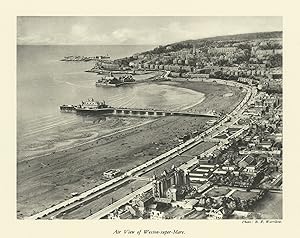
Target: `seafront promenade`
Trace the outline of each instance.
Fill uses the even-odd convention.
[[[203,137],[212,137],[216,136],[221,132],[226,129],[232,126],[237,122],[244,111],[254,98],[256,94],[256,90],[246,86],[237,84],[237,85],[242,87],[247,90],[247,94],[242,102],[225,118],[220,121],[215,125],[202,134],[188,141],[183,144],[181,149],[177,150],[177,156],[186,151],[192,148],[203,141]],[[103,218],[111,212],[130,201],[133,197],[137,195],[136,193],[130,194],[116,202],[94,214],[85,219],[92,220],[97,220]],[[220,150],[223,146],[229,143],[225,141],[219,143],[211,148],[198,155],[201,157],[212,153],[216,150]],[[198,163],[198,159],[196,156],[186,163],[180,166],[179,169],[186,170],[190,168],[194,165]],[[152,188],[151,184],[148,184],[138,190],[142,193],[151,189]],[[238,137],[240,133],[248,128],[246,126],[231,136],[232,137]],[[232,117],[230,121],[227,120],[228,116]],[[215,129],[219,128],[219,130]]]
[[[120,185],[124,182],[128,181],[129,177],[146,168],[154,165],[162,160],[168,160],[177,156],[178,155],[202,142],[204,136],[212,136],[216,129],[224,125],[230,116],[235,116],[236,119],[238,119],[241,113],[245,108],[247,104],[253,97],[253,93],[251,88],[242,84],[230,82],[224,82],[221,80],[213,81],[222,84],[226,84],[230,83],[230,86],[241,87],[247,90],[247,94],[242,101],[232,112],[222,119],[218,121],[218,123],[199,135],[191,139],[169,151],[139,166],[128,171],[123,175],[119,177],[113,179],[107,182],[85,192],[77,196],[67,200],[32,216],[25,218],[28,219],[38,219],[42,218],[46,216],[50,216],[52,213],[57,212],[62,209],[66,209],[68,207],[73,207],[75,203],[86,202],[90,199],[94,198],[96,193],[100,193],[105,189],[107,191],[115,187]],[[190,162],[186,164],[192,165],[193,163]],[[232,120],[231,124],[233,124],[232,122],[236,122],[236,120]],[[195,162],[195,159],[191,160]],[[123,201],[127,201],[126,199]],[[139,190],[142,191],[143,189]],[[207,81],[210,82],[210,80]]]

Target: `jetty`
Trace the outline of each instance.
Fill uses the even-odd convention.
[[[125,116],[132,116],[153,117],[174,116],[181,116],[202,117],[206,117],[215,118],[220,117],[219,115],[212,113],[202,113],[183,111],[173,111],[156,109],[138,108],[133,108],[113,107],[109,107],[104,114],[101,110],[101,115]],[[63,105],[59,107],[62,112],[79,112],[76,110],[76,106],[72,105]],[[98,111],[91,110],[86,112],[86,113],[90,112],[92,114],[96,114],[97,112]]]

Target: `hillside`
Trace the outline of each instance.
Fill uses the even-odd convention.
[[[194,40],[188,40],[176,43],[173,44],[184,43],[197,43],[195,44],[205,41],[221,41],[219,40],[226,41],[235,41],[248,40],[261,39],[278,38],[282,38],[282,31],[275,31],[271,32],[264,32],[250,33],[231,35],[220,36],[205,38]]]
[[[200,46],[209,46],[213,44],[215,44],[221,41],[226,42],[236,42],[253,40],[260,39],[282,38],[282,31],[274,31],[272,32],[263,32],[249,33],[241,34],[229,35],[212,37],[204,38],[193,40],[187,40],[166,45],[154,48],[153,50],[145,51],[147,52],[143,52],[140,54],[151,53],[157,54],[160,53],[166,53],[172,51],[176,51],[180,50],[184,48],[192,48],[194,44]],[[172,46],[172,49],[167,49],[168,46]]]

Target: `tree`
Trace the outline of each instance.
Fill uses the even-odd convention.
[[[253,207],[256,201],[255,198],[250,198],[252,199],[247,200],[248,207],[251,208]]]
[[[223,210],[224,208],[223,212],[224,210],[224,217],[228,217],[232,214],[234,210],[232,209],[231,209],[224,207]]]
[[[251,46],[249,44],[245,43],[246,44],[240,44],[236,47],[243,50],[247,50],[246,49],[250,51],[251,51]]]
[[[241,208],[243,211],[247,211],[249,208],[247,200],[241,200]]]
[[[229,209],[236,210],[237,206],[237,204],[236,200],[232,199],[229,199],[231,200],[227,203],[227,206]]]
[[[282,67],[282,55],[278,54],[274,54],[276,55],[272,55],[269,57],[270,67]]]
[[[236,209],[240,210],[241,208],[241,201],[239,197],[234,197],[234,200],[236,204]]]
[[[213,199],[211,197],[207,197],[206,201],[206,205],[207,207],[211,207],[212,203],[213,203]]]
[[[205,197],[201,197],[199,200],[199,202],[200,206],[205,207],[206,205],[206,198]]]
[[[255,212],[252,212],[248,214],[246,218],[249,219],[261,219],[262,218],[260,214]]]

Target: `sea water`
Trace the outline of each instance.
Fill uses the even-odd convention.
[[[17,132],[18,148],[23,140],[30,144],[30,140],[35,141],[37,137],[42,137],[52,131],[59,133],[57,128],[70,126],[83,118],[75,114],[61,113],[59,109],[59,105],[64,104],[80,104],[84,99],[93,98],[100,101],[104,100],[108,105],[119,107],[148,108],[152,108],[174,110],[179,110],[185,108],[198,102],[204,95],[198,92],[168,85],[148,84],[137,84],[125,87],[109,88],[95,87],[95,82],[100,76],[84,71],[93,67],[94,62],[66,62],[60,61],[64,56],[75,55],[85,56],[108,55],[113,59],[127,56],[154,48],[156,46],[17,46]]]

